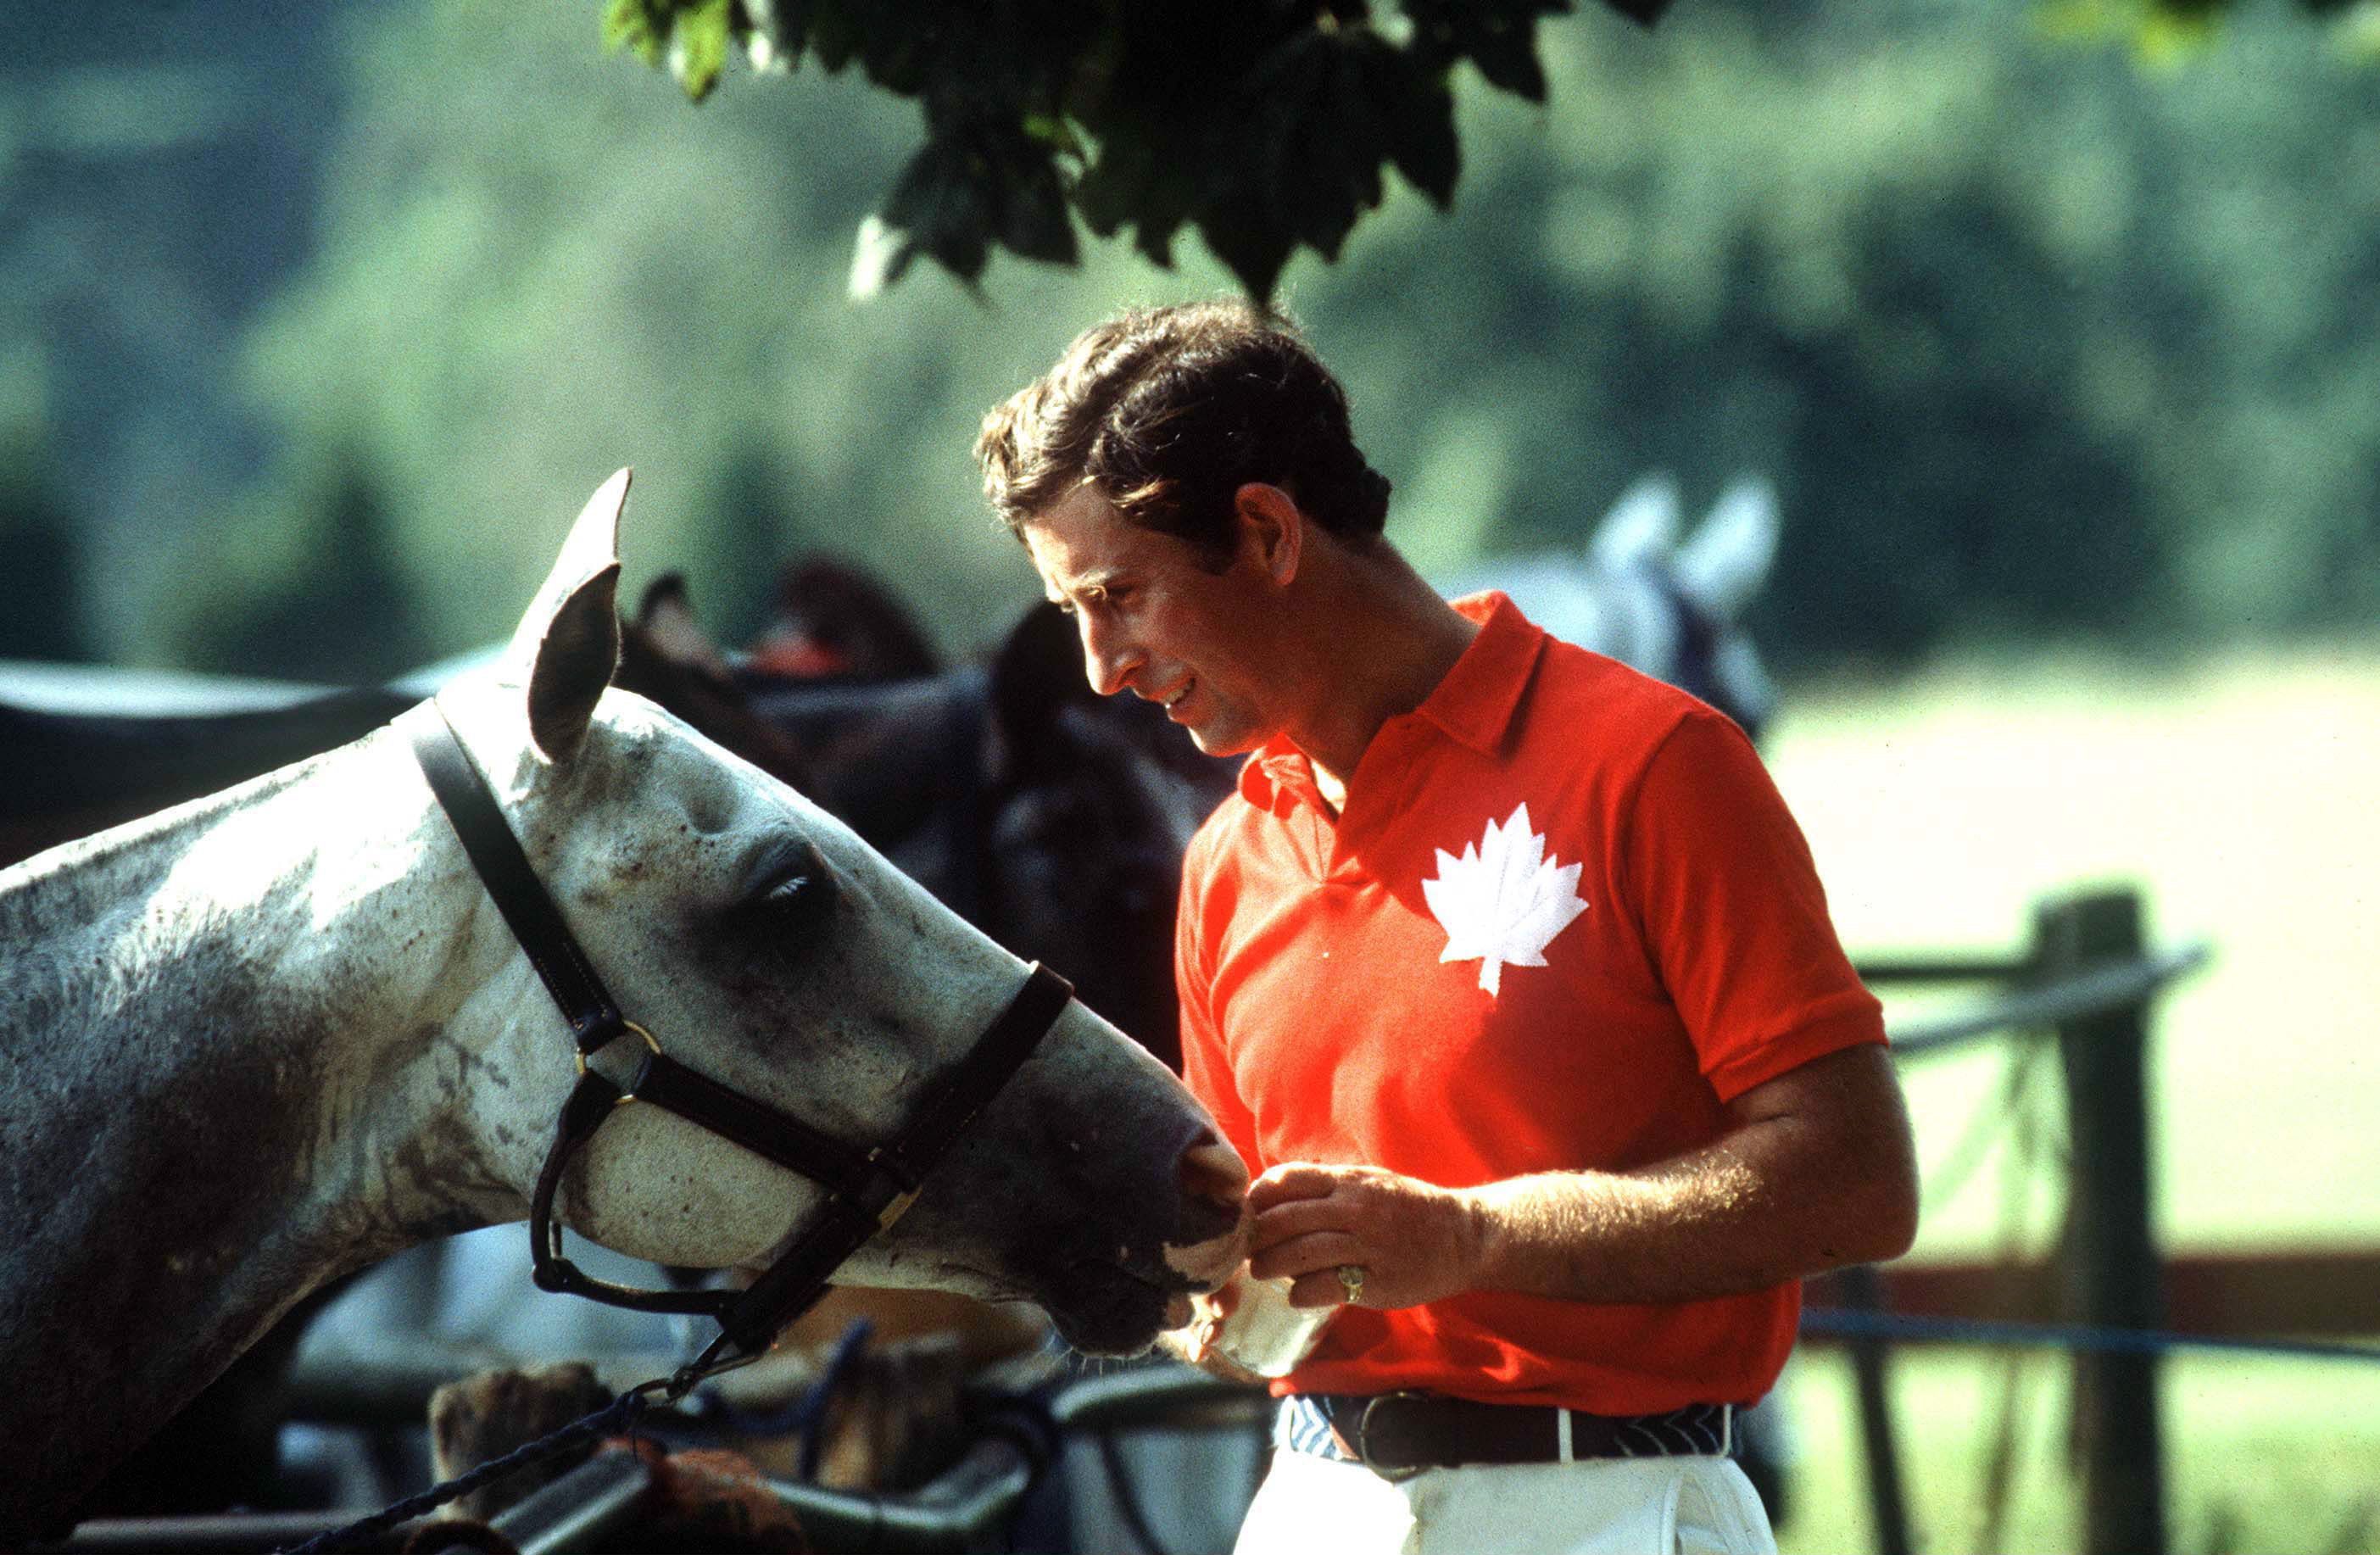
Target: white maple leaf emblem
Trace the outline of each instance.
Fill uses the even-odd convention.
[[[1503,966],[1545,966],[1544,949],[1589,905],[1577,891],[1582,864],[1561,865],[1545,856],[1545,838],[1533,831],[1524,801],[1501,824],[1490,820],[1481,841],[1467,845],[1459,858],[1442,849],[1435,850],[1439,877],[1422,881],[1427,905],[1449,937],[1439,962],[1482,961],[1477,986],[1496,997]]]

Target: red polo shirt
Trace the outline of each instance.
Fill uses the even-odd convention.
[[[1282,741],[1260,750],[1188,850],[1177,942],[1185,1077],[1255,1172],[1286,1160],[1373,1164],[1448,1187],[1463,1187],[1547,1170],[1641,1168],[1709,1143],[1726,1128],[1723,1102],[1805,1062],[1883,1036],[1881,1013],[1840,949],[1807,845],[1749,743],[1730,722],[1697,700],[1607,658],[1549,638],[1494,593],[1459,604],[1483,629],[1425,704],[1385,723],[1361,759],[1335,820],[1319,800],[1306,759]],[[1795,1338],[1801,1288],[1795,1282],[1742,1296],[1665,1306],[1586,1304],[1504,1293],[1472,1294],[1402,1311],[1342,1310],[1310,1359],[1274,1391],[1367,1392],[1406,1388],[1621,1415],[1759,1398],[1771,1385]]]

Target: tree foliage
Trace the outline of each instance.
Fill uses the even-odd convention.
[[[2367,323],[2380,273],[2380,103],[2329,35],[2284,5],[2228,16],[2216,46],[2147,71],[2119,50],[2044,38],[2037,3],[1701,1],[1645,30],[1592,10],[1537,28],[1547,107],[1457,72],[1462,209],[1451,217],[1398,178],[1336,263],[1301,246],[1276,289],[1350,387],[1359,440],[1394,484],[1390,536],[1430,566],[1581,541],[1609,500],[1649,468],[1672,469],[1697,504],[1745,468],[1770,474],[1784,493],[1785,543],[1754,626],[1786,673],[2061,637],[2162,653],[2218,636],[2364,630],[2380,613],[2380,347]],[[12,414],[10,383],[68,382],[74,341],[51,307],[0,320],[0,423],[32,427],[26,460],[0,456],[0,582],[22,573],[28,622],[79,568],[92,601],[76,639],[110,657],[308,675],[370,668],[308,650],[350,626],[385,671],[501,637],[541,574],[550,526],[621,462],[639,470],[631,572],[686,571],[698,610],[732,641],[757,624],[777,565],[812,548],[886,570],[953,651],[986,641],[1037,591],[1013,541],[985,513],[967,450],[983,410],[1048,365],[1079,328],[1120,306],[1212,295],[1236,283],[1204,243],[1181,241],[1166,272],[1127,242],[1087,243],[1072,268],[989,249],[979,287],[919,264],[889,307],[848,305],[850,235],[917,152],[917,108],[853,69],[686,107],[674,81],[589,47],[587,8],[431,0],[358,10],[306,119],[334,125],[308,256],[238,321],[237,369],[200,349],[168,263],[193,252],[142,183],[148,234],[95,202],[78,229],[141,237],[140,285],[104,294],[124,342],[154,346],[99,414]],[[131,395],[163,389],[176,410],[239,394],[269,468],[184,456],[170,419]],[[84,298],[91,248],[30,242],[55,215],[0,231],[0,277],[21,297]],[[152,451],[128,472],[99,431]]]
[[[2198,56],[2220,43],[2228,18],[2242,9],[2238,0],[2042,0],[2038,19],[2043,30],[2052,36],[2085,42],[2119,41],[2128,45],[2143,63],[2168,69]],[[2373,0],[2292,0],[2300,15],[2322,27],[2342,56],[2363,65],[2380,62],[2380,4]]]
[[[1075,262],[1075,216],[1101,238],[1126,233],[1148,259],[1170,267],[1177,234],[1193,228],[1253,297],[1268,300],[1288,258],[1301,246],[1335,260],[1355,223],[1380,204],[1389,168],[1442,208],[1451,203],[1461,171],[1451,77],[1466,63],[1492,86],[1536,103],[1546,95],[1536,30],[1540,17],[1569,10],[1571,0],[1411,0],[1378,13],[1364,0],[608,0],[604,39],[669,69],[697,102],[710,96],[733,54],[776,71],[811,60],[831,73],[856,67],[873,85],[921,105],[926,134],[867,228],[854,271],[855,290],[871,293],[925,254],[965,280],[978,276],[994,247],[1041,261]],[[1608,0],[1613,9],[1649,23],[1669,0]]]

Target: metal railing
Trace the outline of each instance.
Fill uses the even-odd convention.
[[[760,1481],[768,1495],[792,1513],[809,1547],[829,1555],[953,1555],[995,1544],[1050,1463],[1063,1433],[1245,1427],[1272,1407],[1267,1394],[1179,1366],[1142,1366],[1065,1384],[1041,1402],[996,1397],[980,1415],[986,1427],[954,1463],[924,1485],[903,1492],[860,1493],[767,1476]],[[634,1530],[650,1510],[659,1471],[635,1452],[607,1451],[589,1458],[491,1520],[488,1525],[524,1555],[574,1555]],[[354,1522],[371,1509],[92,1520],[80,1524],[65,1541],[36,1547],[36,1555],[261,1555]],[[327,1394],[334,1402],[360,1406],[368,1420],[421,1419],[434,1367],[387,1369],[350,1394]],[[478,1549],[480,1546],[420,1539],[412,1548],[429,1551]],[[426,1383],[408,1410],[397,1406],[408,1381]],[[404,1539],[393,1534],[366,1549],[395,1549]],[[654,1429],[667,1432],[666,1417],[654,1418]]]

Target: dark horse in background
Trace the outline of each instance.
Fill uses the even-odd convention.
[[[1182,856],[1193,832],[1232,785],[1236,765],[1203,756],[1150,703],[1094,695],[1084,681],[1074,626],[1051,605],[1030,608],[987,661],[880,683],[849,677],[801,678],[743,668],[732,677],[748,712],[804,753],[808,793],[954,909],[1018,954],[1066,968],[1084,1001],[1178,1069],[1177,1010],[1172,971],[1172,925]]]

